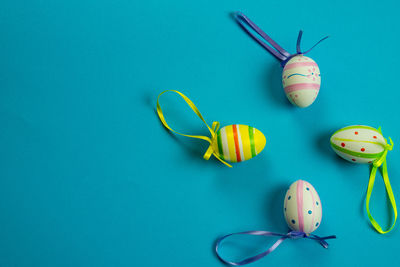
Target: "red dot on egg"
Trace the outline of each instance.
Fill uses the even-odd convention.
[[[372,161],[368,161],[368,163],[372,163]]]
[[[373,136],[374,139],[377,139],[377,136]]]
[[[356,159],[352,159],[352,161],[356,161]]]
[[[358,132],[356,130],[355,135],[358,135]]]
[[[344,147],[345,147],[345,143],[341,143],[341,146]]]
[[[361,151],[364,152],[365,150],[365,148],[361,148]]]

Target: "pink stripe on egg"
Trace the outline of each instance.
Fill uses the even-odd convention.
[[[299,231],[303,232],[304,230],[304,225],[303,206],[303,181],[301,180],[299,180],[297,184],[297,208],[299,224]]]
[[[309,231],[311,233],[313,231],[314,227],[315,216],[316,204],[315,200],[314,195],[311,189],[315,189],[310,185],[312,184],[306,183],[306,185],[309,189],[309,191],[311,195],[313,205],[312,214],[312,220]]]
[[[318,66],[315,62],[295,62],[297,63],[292,63],[285,65],[284,70],[284,71],[290,69],[298,67],[309,66],[315,66],[319,67]]]
[[[319,90],[320,88],[320,84],[314,83],[299,83],[290,85],[284,87],[285,93],[289,93],[294,91],[303,90]]]
[[[315,193],[317,197],[317,200],[319,204],[319,209],[320,207],[321,213],[320,211],[321,216],[319,220],[319,223],[321,223],[322,219],[322,212],[323,214],[322,210],[322,206],[321,201],[318,194],[316,190],[314,188]]]

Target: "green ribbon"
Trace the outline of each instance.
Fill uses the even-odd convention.
[[[366,208],[369,219],[371,223],[378,233],[385,234],[389,232],[394,228],[397,218],[397,209],[395,200],[393,192],[390,183],[388,175],[386,158],[387,152],[393,149],[393,141],[389,136],[390,146],[385,138],[386,144],[384,148],[384,151],[380,157],[373,162],[373,166],[370,175],[367,192],[366,199]],[[382,175],[390,202],[394,213],[394,220],[391,226],[388,230],[384,231],[380,225],[376,221],[370,213],[369,204],[375,180],[377,169],[382,166]],[[381,127],[377,130],[382,134]]]

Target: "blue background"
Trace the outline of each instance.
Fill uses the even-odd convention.
[[[398,145],[400,141],[398,72],[399,52],[399,4],[394,1],[226,1],[127,1],[15,1],[5,0],[0,11],[0,266],[222,266],[213,252],[213,243],[218,236],[233,232],[256,229],[283,232],[287,230],[282,212],[283,198],[287,187],[297,179],[304,179],[313,184],[322,199],[323,219],[316,235],[338,235],[327,250],[310,240],[287,240],[274,252],[253,266],[382,266],[395,262],[399,249],[399,228],[386,235],[377,234],[369,225],[364,206],[365,193],[369,175],[369,166],[348,163],[336,156],[329,146],[329,137],[336,129],[353,124],[382,126],[384,135],[393,137],[396,146],[387,159],[394,193],[400,198],[400,155]],[[201,159],[208,145],[204,142],[168,134],[155,114],[156,96],[165,89],[181,90],[194,101],[209,123],[217,119],[223,126],[235,123],[252,125],[266,134],[267,144],[260,156],[229,169],[213,158],[208,161]],[[304,29],[302,46],[305,50],[326,34],[332,36],[308,54],[319,63],[322,74],[322,87],[316,102],[310,108],[300,109],[289,105],[281,86],[281,69],[277,60],[246,35],[229,15],[236,10],[243,11],[285,48],[294,53],[298,29]],[[170,94],[161,99],[166,116],[173,127],[187,133],[207,135],[207,130],[178,96]],[[387,204],[382,179],[378,176],[371,204],[372,212],[384,227],[390,224],[390,208]]]

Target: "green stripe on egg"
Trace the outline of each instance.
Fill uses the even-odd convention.
[[[218,147],[219,153],[219,155],[223,161],[224,159],[225,161],[224,156],[222,144],[221,135],[221,131],[218,131],[217,138]]]
[[[256,155],[255,145],[254,138],[253,127],[248,126],[250,127],[248,127],[249,131],[249,135],[251,148],[252,157],[255,157]]]
[[[343,153],[362,158],[373,159],[377,158],[381,156],[383,152],[379,153],[372,154],[366,153],[357,152],[343,148],[343,147],[338,146],[335,144],[331,142],[331,146],[337,150]]]
[[[340,129],[336,131],[333,135],[334,135],[345,130],[354,129],[366,129],[374,131],[378,133],[379,134],[381,133],[376,129],[372,127],[363,125],[355,125],[353,126],[348,126]]]

